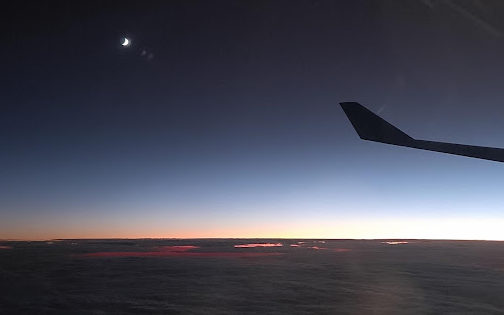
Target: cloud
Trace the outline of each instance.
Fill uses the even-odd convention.
[[[385,241],[380,243],[384,244],[393,245],[398,245],[407,244],[410,242],[404,241]]]
[[[189,245],[185,245],[183,246],[164,246],[160,247],[160,250],[164,251],[175,252],[186,252],[191,250],[201,248],[198,246]]]
[[[264,247],[281,247],[284,245],[281,243],[251,243],[249,244],[244,244],[234,245],[235,248],[247,248]]]
[[[193,250],[201,248],[199,246],[189,245],[184,245],[182,246],[161,246],[155,251],[126,251],[94,252],[76,255],[77,257],[90,258],[109,258],[132,257],[199,257],[203,258],[208,257],[241,258],[248,257],[275,256],[283,255],[285,253],[271,252],[198,252],[194,252]]]
[[[309,249],[322,250],[320,249],[324,250],[322,249],[327,249],[327,248],[315,246],[311,246],[309,247],[305,247]]]

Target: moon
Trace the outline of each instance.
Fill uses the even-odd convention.
[[[121,45],[125,47],[130,45],[130,40],[128,38],[124,37],[123,40],[122,44]]]

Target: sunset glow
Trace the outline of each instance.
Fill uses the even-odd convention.
[[[429,219],[424,217],[344,218],[336,217],[332,220],[294,220],[287,222],[273,219],[267,224],[256,225],[252,222],[239,222],[239,228],[235,224],[228,226],[223,223],[218,223],[211,225],[202,223],[198,229],[193,228],[190,223],[182,223],[167,227],[156,220],[151,221],[137,222],[134,226],[113,217],[94,225],[84,220],[79,225],[77,218],[69,223],[64,224],[56,219],[52,221],[40,220],[26,225],[28,230],[22,232],[12,226],[0,229],[4,239],[21,240],[45,240],[63,238],[73,239],[84,238],[176,238],[181,239],[204,238],[249,238],[278,239],[282,238],[305,239],[419,239],[447,239],[504,240],[504,219],[495,219],[473,218],[466,216],[455,217],[448,216]],[[301,241],[295,244],[303,245],[305,241]]]

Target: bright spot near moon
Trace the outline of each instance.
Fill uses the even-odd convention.
[[[123,37],[123,41],[121,45],[125,47],[130,45],[130,41],[129,39],[125,37],[124,39]]]

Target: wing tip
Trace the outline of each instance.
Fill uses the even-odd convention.
[[[361,139],[366,140],[400,145],[404,145],[414,140],[414,139],[399,129],[372,112],[364,106],[357,102],[339,102],[344,112]]]

